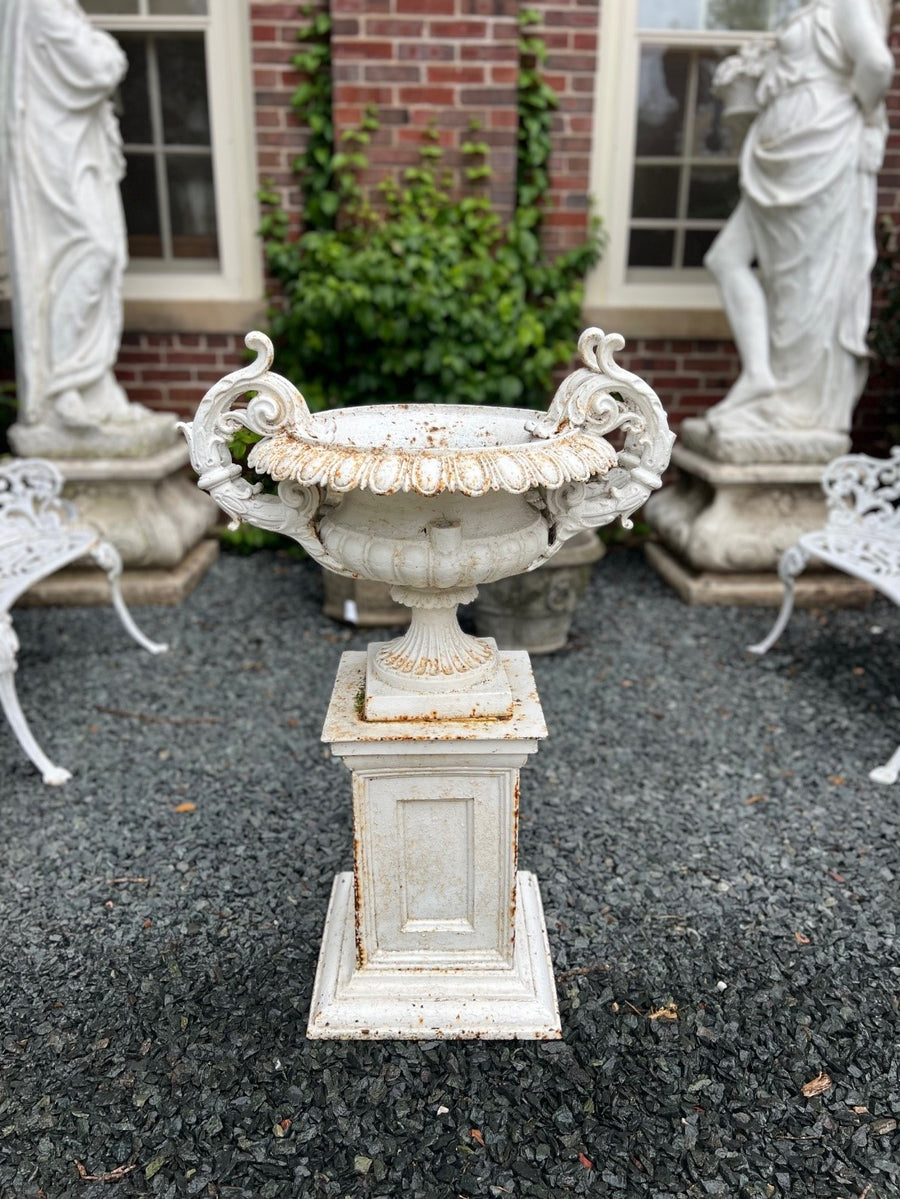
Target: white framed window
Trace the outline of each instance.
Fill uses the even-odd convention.
[[[771,31],[801,0],[603,0],[591,167],[591,192],[609,238],[602,261],[587,281],[586,307],[621,310],[721,311],[718,292],[701,262],[706,251],[738,201],[738,149],[723,122],[721,102],[711,94],[712,76],[719,61],[749,41],[771,41]]]
[[[130,67],[115,99],[128,169],[122,187],[129,242],[129,266],[123,283],[127,309],[128,301],[183,302],[259,301],[263,293],[261,258],[256,230],[259,218],[256,197],[258,184],[254,143],[248,0],[80,0],[90,20],[116,37],[128,57]]]

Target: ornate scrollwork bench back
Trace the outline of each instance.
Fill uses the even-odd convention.
[[[82,523],[75,507],[61,497],[63,479],[54,464],[41,459],[15,459],[0,463],[0,704],[23,750],[41,772],[47,784],[62,784],[72,775],[49,760],[35,741],[19,704],[14,682],[19,644],[9,614],[12,605],[32,584],[87,555],[108,575],[112,603],[127,632],[150,653],[164,652],[167,646],[149,640],[135,624],[122,599],[119,581],[123,565],[115,547],[102,539],[96,530]]]
[[[749,647],[749,652],[759,655],[766,653],[782,634],[793,611],[795,581],[812,558],[871,584],[900,606],[900,444],[893,447],[887,460],[860,454],[844,455],[833,460],[825,470],[822,481],[828,513],[825,526],[804,535],[782,555],[777,571],[786,589],[782,607],[770,632],[761,642]],[[892,783],[900,776],[900,751],[899,747],[887,764],[870,771],[870,778],[877,782]]]

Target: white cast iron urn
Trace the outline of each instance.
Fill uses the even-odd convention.
[[[294,385],[272,371],[273,346],[261,332],[246,335],[257,361],[214,384],[185,431],[200,484],[233,519],[289,535],[332,572],[390,583],[394,599],[411,608],[411,624],[404,636],[343,657],[323,735],[353,771],[357,853],[354,876],[337,876],[320,960],[308,1035],[378,1037],[559,1036],[559,1025],[539,896],[533,876],[515,870],[518,768],[546,733],[525,652],[499,653],[493,640],[466,635],[457,624],[456,607],[473,599],[478,585],[536,568],[578,531],[629,517],[661,483],[673,440],[659,399],[646,383],[613,362],[623,338],[590,328],[578,340],[582,365],[563,381],[546,414],[501,407],[397,403],[310,413]],[[276,495],[244,481],[227,447],[241,426],[261,435],[249,458],[250,467],[278,483]],[[605,437],[618,429],[623,446],[617,452]],[[232,406],[249,393],[245,408]]]

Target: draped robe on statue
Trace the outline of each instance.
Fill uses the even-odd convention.
[[[883,156],[886,128],[883,104],[867,120],[851,87],[855,64],[839,37],[830,0],[820,0],[801,9],[778,28],[775,45],[756,91],[761,112],[748,131],[741,156],[741,214],[751,233],[768,312],[770,366],[776,382],[774,393],[725,400],[709,412],[709,425],[725,435],[767,430],[828,430],[846,434],[868,373],[866,338],[870,313],[870,278],[876,255],[874,229],[877,172]]]
[[[125,223],[119,186],[125,168],[120,135],[110,98],[127,69],[127,59],[113,36],[92,26],[75,0],[3,0],[0,17],[0,158],[15,337],[19,415],[10,437],[18,453],[64,452],[69,447],[102,449],[114,440],[113,425],[125,429],[118,442],[169,443],[173,436],[171,419],[129,402],[113,373],[122,333],[122,281],[127,260]]]

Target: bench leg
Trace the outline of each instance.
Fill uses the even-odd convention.
[[[900,746],[899,745],[888,762],[882,766],[874,768],[869,774],[869,778],[875,782],[888,785],[896,782],[900,774]]]
[[[16,657],[19,645],[8,614],[0,614],[0,705],[22,749],[41,773],[45,784],[60,785],[72,778],[70,772],[52,763],[43,752],[32,734],[18,700],[15,685]]]
[[[109,581],[112,604],[125,629],[136,642],[151,653],[156,654],[166,652],[168,648],[167,644],[152,641],[138,628],[125,604],[121,593],[120,578],[122,571],[121,556],[110,542],[101,542],[91,551],[91,555],[98,566],[106,572]]]
[[[766,653],[779,638],[783,632],[792,614],[794,602],[794,587],[796,579],[805,568],[809,561],[810,555],[802,546],[797,545],[790,548],[783,553],[779,562],[778,575],[784,586],[785,592],[781,608],[774,624],[768,635],[760,642],[748,647],[747,652],[760,656]]]

